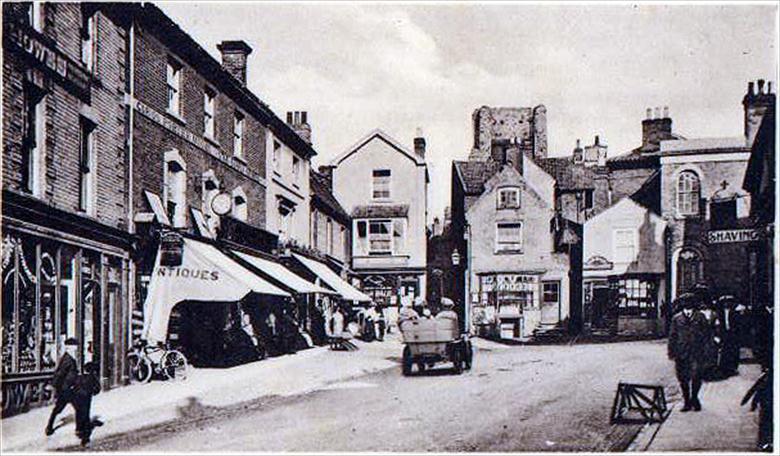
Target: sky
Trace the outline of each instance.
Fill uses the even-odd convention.
[[[473,142],[471,113],[481,106],[546,106],[549,156],[569,155],[578,138],[589,145],[596,134],[609,147],[609,156],[622,154],[641,144],[641,124],[646,108],[668,106],[675,132],[689,138],[739,136],[743,134],[742,99],[750,80],[767,79],[777,89],[777,6],[768,4],[739,5],[583,4],[449,3],[218,3],[173,2],[155,3],[219,61],[218,42],[242,39],[254,49],[248,60],[248,87],[284,120],[286,111],[308,111],[316,156],[314,166],[325,164],[377,127],[412,149],[416,128],[421,128],[427,143],[426,157],[431,177],[429,192],[429,222],[449,205],[451,161],[466,159]]]

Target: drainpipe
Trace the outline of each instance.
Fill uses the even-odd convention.
[[[129,104],[128,133],[127,143],[128,151],[128,229],[131,234],[136,234],[136,229],[134,218],[134,142],[135,90],[134,72],[135,60],[135,20],[132,19],[128,31],[128,69],[129,89],[128,100]],[[133,316],[136,300],[136,266],[131,253],[128,263],[128,299],[126,316],[127,322],[127,335],[125,347],[131,350],[133,341],[132,326]],[[125,356],[123,352],[120,359],[125,360]]]
[[[465,269],[464,288],[464,326],[465,330],[471,335],[473,332],[471,326],[471,305],[472,305],[470,297],[472,259],[471,250],[471,234],[470,225],[466,223],[465,227],[464,236],[467,244],[466,249],[466,258],[467,264]]]

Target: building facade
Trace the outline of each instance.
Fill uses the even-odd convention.
[[[332,187],[332,176],[328,173],[322,173],[312,170],[310,174],[311,203],[310,207],[311,227],[310,231],[311,235],[309,246],[314,249],[324,254],[337,273],[347,273],[351,266],[351,229],[352,225],[350,217],[333,194]]]
[[[714,295],[731,294],[742,302],[750,301],[749,272],[749,249],[757,240],[752,231],[749,216],[751,209],[751,195],[742,188],[752,144],[767,108],[768,101],[775,97],[764,85],[764,80],[759,80],[757,91],[752,81],[743,100],[745,112],[745,136],[730,138],[708,138],[662,141],[660,153],[662,193],[661,205],[663,217],[669,222],[668,257],[669,261],[670,299],[674,298],[700,282],[708,284]]]
[[[352,218],[352,269],[359,278],[362,290],[382,306],[393,309],[403,302],[412,302],[416,296],[426,297],[426,234],[428,170],[425,160],[425,140],[419,135],[414,141],[415,147],[412,151],[379,129],[374,130],[331,162],[328,172],[332,173],[333,193]],[[390,315],[391,323],[396,320]]]
[[[584,226],[583,255],[583,304],[584,330],[591,334],[645,336],[659,335],[664,332],[666,276],[666,223],[661,216],[630,197],[623,199],[587,221]]]
[[[129,304],[132,299],[132,265],[130,261],[132,238],[128,232],[130,205],[124,129],[125,111],[123,95],[126,84],[126,35],[121,18],[97,4],[28,2],[3,4],[3,239],[2,414],[7,416],[50,401],[53,394],[45,387],[51,380],[57,360],[64,352],[64,340],[73,336],[79,340],[77,362],[80,367],[89,362],[97,364],[102,385],[107,388],[123,383],[125,377],[124,361]]]

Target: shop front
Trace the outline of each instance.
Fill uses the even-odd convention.
[[[2,415],[9,416],[52,401],[52,393],[45,388],[50,382],[58,359],[64,352],[64,340],[73,337],[79,341],[77,360],[79,368],[90,361],[98,365],[102,387],[107,388],[125,383],[124,358],[127,335],[127,320],[129,257],[122,245],[128,239],[110,229],[99,239],[84,237],[86,225],[97,229],[97,223],[84,221],[81,230],[62,231],[73,216],[62,216],[56,228],[30,223],[16,217],[23,214],[10,198],[4,202],[2,259]],[[117,242],[104,242],[110,239]]]
[[[507,339],[529,339],[540,325],[558,325],[565,317],[562,302],[562,281],[545,277],[543,271],[528,271],[515,273],[478,273],[479,293],[472,296],[472,321],[478,334]]]
[[[421,293],[424,274],[398,272],[392,273],[377,272],[375,273],[361,273],[359,277],[362,291],[374,302],[383,313],[388,324],[395,327],[397,323],[399,308],[405,305],[414,305],[417,297],[424,297]],[[427,303],[431,305],[435,303]]]
[[[662,298],[665,290],[662,273],[629,274],[610,276],[597,276],[586,269],[585,273],[583,294],[586,329],[590,334],[601,335],[646,336],[660,335],[663,331]]]

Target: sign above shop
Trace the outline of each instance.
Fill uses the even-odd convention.
[[[708,231],[707,240],[709,244],[735,243],[756,241],[760,239],[760,231],[755,229],[735,229],[731,230],[720,230]]]
[[[4,24],[4,43],[12,49],[15,50],[56,79],[63,83],[63,87],[73,92],[83,100],[89,100],[90,94],[90,75],[84,67],[72,60],[61,51],[57,49],[51,40],[33,29],[28,25],[9,21]]]
[[[609,270],[613,268],[614,264],[606,259],[605,257],[597,255],[592,256],[585,262],[584,267],[585,270]]]
[[[161,235],[160,250],[160,263],[162,266],[173,267],[180,266],[182,263],[184,241],[181,235],[176,232],[166,232]]]

